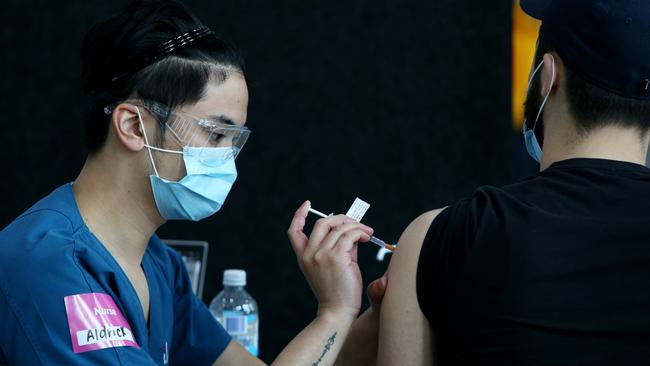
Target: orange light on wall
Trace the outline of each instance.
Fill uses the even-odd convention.
[[[539,28],[542,23],[524,13],[519,4],[519,0],[513,0],[512,63],[512,109],[513,127],[518,130],[521,130],[523,120],[524,104],[527,85],[530,71],[534,56]]]

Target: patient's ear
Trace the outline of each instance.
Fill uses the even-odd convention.
[[[542,69],[540,95],[541,93],[542,98],[552,94],[559,87],[561,82],[563,82],[564,70],[563,64],[561,59],[558,54],[554,53],[546,53],[543,58],[544,62]]]

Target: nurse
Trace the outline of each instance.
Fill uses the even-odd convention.
[[[242,64],[236,53],[176,0],[158,1],[132,1],[124,11],[93,27],[83,40],[82,55],[84,90],[91,100],[86,119],[86,140],[89,157],[75,182],[61,186],[25,212],[0,233],[0,364],[25,365],[263,365],[230,338],[191,289],[190,282],[179,255],[164,245],[154,232],[168,220],[199,220],[218,212],[237,176],[235,160],[250,134],[246,121],[248,94]],[[298,211],[289,232],[299,265],[319,301],[317,317],[280,353],[274,365],[332,365],[350,333],[376,337],[376,318],[364,316],[352,327],[360,307],[361,279],[356,260],[356,243],[367,241],[373,230],[340,215],[317,221],[309,241],[302,231],[308,201]],[[372,288],[371,295],[383,293],[383,281]],[[359,358],[359,352],[343,352],[339,362],[345,363],[345,353]]]

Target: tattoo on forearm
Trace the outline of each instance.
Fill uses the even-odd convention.
[[[326,346],[325,344],[324,349],[322,353],[316,362],[313,363],[312,366],[316,366],[320,365],[321,362],[325,355],[331,348],[335,341],[337,335],[336,331],[328,340]]]

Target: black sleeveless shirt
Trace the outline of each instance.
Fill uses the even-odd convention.
[[[417,295],[420,306],[435,332],[438,358],[440,365],[650,365],[650,170],[643,166],[625,162],[596,159],[571,159],[556,163],[535,176],[502,188],[482,187],[470,198],[462,200],[442,211],[430,226],[421,251],[417,272]]]

